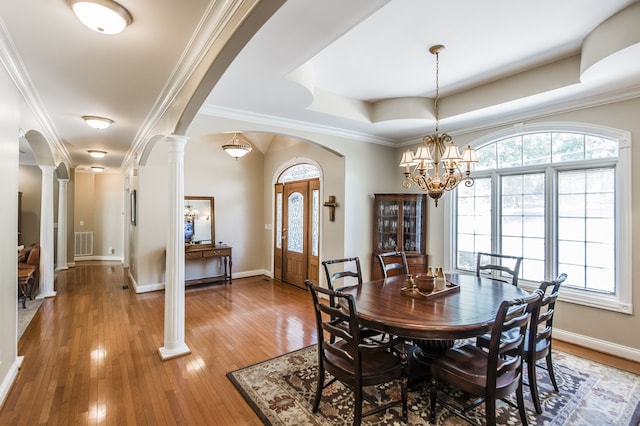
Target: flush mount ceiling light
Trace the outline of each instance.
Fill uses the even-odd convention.
[[[107,153],[106,151],[94,150],[88,150],[89,153],[92,157],[97,158],[103,158]]]
[[[104,168],[105,167],[99,166],[91,166],[91,170],[92,170],[97,173],[103,172]]]
[[[113,120],[104,117],[94,116],[82,116],[87,125],[95,129],[105,129],[109,127],[113,122]]]
[[[222,145],[222,149],[237,160],[237,159],[242,157],[252,151],[252,148],[249,142],[245,140],[242,136],[235,132],[233,137],[229,144]]]
[[[86,26],[97,32],[105,34],[117,34],[124,30],[124,28],[132,22],[132,16],[123,6],[111,0],[66,0],[71,7],[78,19]]]

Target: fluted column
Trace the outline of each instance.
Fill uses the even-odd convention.
[[[184,198],[184,148],[189,139],[184,136],[172,135],[165,138],[169,146],[169,163],[170,167],[168,187],[169,191],[169,216],[166,258],[165,307],[164,334],[164,346],[159,349],[160,356],[164,360],[191,353],[184,340],[185,318],[185,282],[184,259],[184,224],[183,220]]]
[[[63,270],[68,269],[67,262],[67,189],[68,179],[58,179],[59,186],[58,207],[58,217],[57,240],[57,270]]]
[[[40,254],[39,277],[39,291],[37,297],[39,299],[55,296],[54,285],[54,236],[53,232],[54,226],[54,218],[53,211],[54,207],[53,198],[53,179],[55,168],[52,166],[40,166],[42,173],[41,208],[40,237]]]

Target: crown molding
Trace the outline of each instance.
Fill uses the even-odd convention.
[[[120,169],[125,170],[129,163],[140,157],[150,139],[155,135],[154,130],[169,111],[171,107],[187,84],[189,80],[197,71],[217,41],[221,39],[236,15],[249,8],[254,4],[254,0],[245,0],[239,1],[228,0],[220,2],[210,2],[207,8],[170,76],[149,113],[137,133],[129,150],[125,156]],[[178,117],[175,123],[170,123],[175,127]]]
[[[396,148],[397,144],[393,140],[366,133],[351,131],[334,127],[279,117],[236,109],[205,104],[198,113],[211,116],[243,121],[276,127],[280,127],[347,138]]]

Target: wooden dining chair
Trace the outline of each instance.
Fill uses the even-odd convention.
[[[363,283],[360,261],[358,257],[350,257],[341,259],[327,260],[321,262],[326,275],[328,288],[334,290],[351,285],[358,285]],[[386,334],[380,331],[364,327],[361,327],[361,336],[364,338],[373,338],[380,340],[385,338]],[[335,301],[331,300],[332,305],[335,306]]]
[[[363,283],[361,267],[360,262],[358,257],[351,257],[342,259],[326,260],[321,262],[323,266],[327,280],[327,283],[330,289],[334,289],[352,284],[354,285]],[[335,283],[341,284],[336,287]]]
[[[385,410],[401,403],[403,420],[407,421],[408,409],[408,375],[407,356],[403,339],[398,338],[376,343],[363,340],[353,295],[319,287],[306,279],[305,284],[312,296],[316,320],[318,359],[318,380],[313,406],[313,413],[318,411],[323,390],[338,380],[354,391],[354,425],[360,425],[362,418]],[[387,383],[399,380],[400,390],[400,399],[379,405],[362,391],[364,387]],[[362,413],[364,399],[375,408]],[[327,378],[325,372],[329,373],[334,377],[325,383]],[[326,298],[334,299],[337,305],[332,305]],[[344,322],[348,324],[347,328],[343,327]],[[319,297],[320,293],[327,298]]]
[[[542,295],[542,299],[536,312],[532,312],[532,316],[526,334],[524,348],[524,359],[527,365],[527,372],[528,384],[536,412],[541,415],[542,411],[537,383],[536,368],[540,367],[547,370],[555,391],[559,392],[553,368],[552,355],[552,342],[553,318],[560,287],[567,278],[567,274],[563,273],[553,280],[541,282],[539,288]],[[489,348],[490,335],[483,335],[475,339],[478,347]],[[536,363],[542,359],[546,359],[546,368]]]
[[[527,426],[527,422],[523,396],[522,375],[523,354],[526,330],[532,313],[540,303],[542,291],[536,290],[533,294],[522,298],[502,302],[497,312],[492,329],[488,353],[472,343],[449,349],[440,357],[433,360],[430,367],[431,377],[430,401],[431,423],[436,424],[436,410],[437,390],[440,382],[446,382],[463,391],[479,397],[476,401],[460,409],[440,400],[441,405],[467,421],[471,421],[464,415],[484,401],[486,424],[492,426],[496,424],[496,402],[499,398],[512,405],[506,397],[516,392],[517,406],[522,424]]]
[[[408,264],[407,262],[406,255],[404,251],[396,251],[394,252],[389,252],[381,253],[377,255],[383,278],[386,278],[391,275],[396,275],[409,274]],[[390,275],[389,272],[393,272]]]
[[[519,277],[521,264],[523,259],[522,257],[507,255],[491,253],[478,252],[476,260],[476,277],[486,276],[501,281],[510,283],[517,286]]]

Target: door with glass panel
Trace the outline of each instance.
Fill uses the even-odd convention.
[[[303,288],[305,279],[318,282],[319,264],[319,256],[318,252],[319,244],[319,179],[280,183],[276,185],[275,215],[276,223],[274,247],[274,277],[290,284]]]

